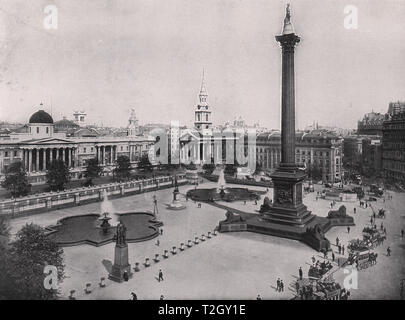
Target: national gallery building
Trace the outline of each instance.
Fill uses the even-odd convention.
[[[88,160],[96,157],[106,173],[111,172],[118,156],[123,155],[128,156],[134,165],[143,154],[147,154],[149,149],[154,143],[154,139],[149,136],[138,135],[138,131],[133,126],[138,124],[134,119],[134,112],[130,117],[127,131],[125,136],[103,135],[96,135],[94,130],[88,135],[83,134],[69,135],[65,132],[56,132],[53,117],[43,110],[39,110],[31,116],[28,123],[23,130],[17,130],[8,134],[0,136],[0,181],[4,178],[7,167],[14,162],[19,161],[23,163],[28,174],[29,180],[32,184],[38,184],[45,183],[45,174],[50,163],[56,159],[63,159],[70,169],[72,180],[81,178]],[[77,132],[90,131],[86,128],[78,128]]]

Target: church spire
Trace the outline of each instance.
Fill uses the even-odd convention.
[[[205,70],[203,67],[203,70],[202,81],[199,95],[200,105],[203,106],[207,106],[207,99],[208,95],[205,84]]]

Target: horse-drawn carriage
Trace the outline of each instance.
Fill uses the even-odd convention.
[[[376,217],[381,219],[385,219],[386,217],[386,213],[387,211],[385,209],[381,208],[382,209],[379,209]]]
[[[382,244],[386,239],[386,237],[383,231],[376,228],[369,227],[365,227],[363,230],[363,240],[367,245],[370,249],[372,249]]]
[[[364,241],[357,239],[349,242],[349,246],[348,247],[349,251],[349,255],[347,263],[351,265],[355,264],[358,270],[362,270],[367,268],[377,263],[377,258],[378,254],[370,251],[370,250]]]
[[[297,288],[297,295],[296,299],[307,300],[337,300],[346,297],[346,293],[345,289],[342,289],[340,285],[333,280],[329,281],[322,281],[309,278],[310,279],[297,280],[296,284]]]
[[[333,267],[331,263],[328,261],[329,262],[324,262],[318,263],[315,265],[311,265],[308,272],[308,276],[310,279],[317,280],[321,279],[322,277],[323,276]]]

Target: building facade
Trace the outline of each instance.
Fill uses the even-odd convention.
[[[4,177],[7,168],[12,162],[21,161],[24,165],[31,183],[36,184],[44,183],[45,179],[46,171],[53,160],[61,159],[68,165],[73,179],[78,179],[82,177],[84,171],[88,160],[92,158],[97,158],[105,173],[109,173],[114,168],[114,164],[118,156],[123,155],[128,156],[131,162],[135,165],[143,154],[147,154],[149,149],[154,143],[153,137],[145,136],[140,136],[129,134],[125,137],[99,136],[88,137],[79,135],[66,137],[66,132],[54,133],[54,123],[52,117],[43,110],[39,110],[30,117],[27,132],[19,133],[11,133],[7,136],[2,137],[0,141],[0,179]]]
[[[382,162],[383,176],[387,179],[395,182],[399,182],[405,185],[405,107],[403,110],[399,107],[395,109],[392,106],[392,113],[386,121],[385,120],[383,126],[382,149]]]
[[[310,132],[297,132],[296,136],[295,159],[296,163],[307,168],[313,166],[317,166],[321,173],[322,181],[327,182],[341,182],[342,174],[343,141],[339,136],[321,131],[314,130]],[[277,167],[281,161],[281,138],[279,130],[274,132],[262,133],[257,136],[256,145],[256,156],[257,162],[264,171],[273,172]]]
[[[370,113],[365,114],[362,120],[358,121],[358,134],[361,135],[382,135],[383,121],[385,120],[385,116],[386,115],[379,113],[372,112]]]

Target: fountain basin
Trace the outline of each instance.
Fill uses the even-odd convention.
[[[102,228],[99,214],[94,213],[76,216],[69,216],[58,221],[56,225],[46,227],[48,237],[57,243],[61,246],[72,246],[84,244],[88,244],[96,246],[101,246],[113,242],[116,230],[116,226],[112,226],[106,231]],[[130,243],[149,240],[158,236],[158,229],[163,223],[158,222],[153,214],[149,212],[126,212],[118,214],[120,220],[124,223],[127,228],[126,240]]]
[[[238,201],[259,200],[260,196],[258,192],[250,190],[246,188],[227,188],[229,187],[218,190],[218,188],[202,189],[204,188],[193,189],[186,192],[187,197],[195,201],[207,202],[212,201],[225,201],[229,202]]]

